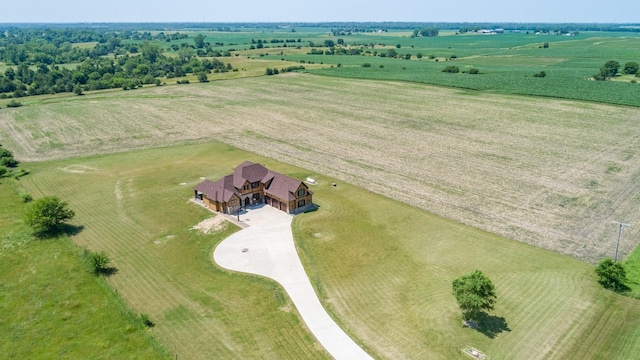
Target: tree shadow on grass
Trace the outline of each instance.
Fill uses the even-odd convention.
[[[606,283],[601,281],[599,282],[604,288],[615,292],[623,295],[631,290],[631,287],[630,287],[624,282],[633,284],[635,282],[629,281],[627,278],[625,282],[615,281],[611,281],[610,283]]]
[[[113,267],[107,267],[96,270],[96,274],[99,275],[101,275],[107,277],[117,274],[118,270],[117,268]]]
[[[38,231],[34,232],[34,236],[40,239],[45,239],[56,238],[60,236],[65,235],[70,237],[78,234],[84,230],[84,226],[79,224],[79,226],[67,224],[63,224],[59,226],[51,229]]]
[[[479,332],[492,339],[498,335],[503,332],[510,332],[511,330],[508,325],[505,318],[488,314],[484,312],[480,312],[478,315],[478,322],[467,322],[467,326],[474,329]]]

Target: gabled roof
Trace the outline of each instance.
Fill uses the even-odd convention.
[[[256,182],[260,182],[265,185],[265,193],[281,199],[287,201],[296,199],[296,192],[301,185],[311,194],[306,184],[300,180],[295,179],[278,173],[268,169],[260,164],[245,161],[234,169],[233,173],[222,178],[215,182],[209,180],[205,180],[196,186],[194,189],[204,194],[211,200],[226,202],[231,199],[234,194],[241,198],[239,191],[246,182],[252,183]]]
[[[252,183],[262,181],[265,176],[269,170],[262,165],[250,162],[249,161],[245,161],[234,169],[233,178],[233,183],[236,188],[240,189],[246,181]]]
[[[299,188],[301,183],[306,189],[307,187],[302,181],[294,179],[290,177],[272,171],[270,169],[265,179],[272,179],[269,185],[264,192],[288,201],[296,199],[295,192]]]
[[[223,202],[229,201],[234,194],[240,196],[236,190],[233,184],[233,175],[228,175],[215,182],[209,180],[205,180],[196,186],[194,189],[204,194],[211,200]]]

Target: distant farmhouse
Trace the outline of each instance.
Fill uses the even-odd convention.
[[[204,205],[215,211],[229,214],[233,214],[242,208],[265,203],[280,210],[293,214],[299,213],[308,210],[313,206],[312,199],[313,194],[303,181],[297,180],[270,170],[262,165],[246,161],[235,168],[233,173],[222,178],[215,182],[206,179],[194,188],[194,196],[197,201],[202,201]]]

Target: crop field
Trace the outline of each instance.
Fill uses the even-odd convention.
[[[255,161],[296,178],[312,176],[319,181],[312,189],[320,210],[296,217],[293,226],[299,253],[322,302],[339,324],[374,357],[383,359],[402,358],[464,359],[461,348],[473,345],[495,358],[567,359],[628,358],[640,350],[640,332],[634,319],[640,318],[640,302],[602,289],[596,282],[592,267],[587,263],[481,231],[355,187],[313,171],[301,169],[216,143],[178,146],[115,154],[28,164],[33,173],[20,181],[37,197],[52,193],[68,201],[77,214],[73,223],[84,228],[72,241],[95,250],[106,250],[119,272],[108,281],[136,312],[146,313],[156,325],[151,331],[177,358],[259,358],[276,359],[329,358],[307,331],[282,289],[269,280],[223,271],[212,263],[211,254],[216,244],[237,229],[230,225],[208,236],[190,228],[212,214],[186,200],[193,195],[192,188],[203,177],[216,179],[244,160]],[[452,278],[479,268],[493,280],[498,290],[498,306],[488,319],[491,325],[478,331],[463,327],[450,287]]]
[[[640,36],[634,33],[600,32],[583,32],[576,36],[537,35],[532,32],[510,33],[483,35],[473,33],[457,34],[453,31],[442,31],[438,37],[411,37],[411,31],[391,31],[383,33],[358,33],[336,36],[332,35],[329,28],[305,28],[296,33],[288,29],[230,32],[203,31],[201,32],[184,32],[193,36],[200,34],[219,51],[229,51],[232,56],[219,58],[224,62],[241,57],[244,68],[259,68],[258,73],[264,74],[264,61],[287,61],[281,67],[295,66],[303,61],[308,72],[329,76],[352,78],[407,81],[502,93],[530,95],[592,101],[625,105],[640,106],[640,87],[635,76],[619,76],[614,81],[598,82],[590,80],[608,60],[616,60],[623,66],[628,61],[639,62]],[[340,40],[345,43],[335,48],[357,49],[364,47],[362,55],[308,55],[313,50],[325,52],[330,50],[323,42]],[[474,68],[481,72],[476,75],[442,73],[447,65],[458,66],[461,72]],[[411,56],[410,60],[375,56],[394,49],[402,57],[407,54]],[[215,75],[214,78],[237,78],[249,75],[236,73],[232,75]],[[258,40],[263,41],[264,47],[252,49]],[[277,40],[295,40],[294,43],[272,43]],[[544,79],[532,76],[542,71],[546,73]],[[327,65],[320,67],[308,67],[309,63]],[[191,44],[191,39],[179,40],[185,44]],[[157,42],[159,46],[168,47],[169,43]],[[365,63],[370,63],[372,67],[361,67]],[[419,53],[423,59],[416,58]]]
[[[640,46],[640,37],[608,37],[601,34],[592,37],[586,34],[569,38],[562,36],[542,36],[518,34],[504,34],[495,36],[470,35],[458,36],[446,36],[434,38],[398,39],[399,49],[394,49],[401,54],[412,54],[411,60],[365,56],[292,55],[284,59],[295,61],[303,60],[343,66],[310,71],[317,74],[353,78],[413,81],[485,91],[587,100],[617,104],[640,106],[640,85],[629,82],[598,82],[587,80],[594,76],[606,61],[613,59],[623,64],[628,61],[640,61],[637,50]],[[442,73],[443,69],[449,65],[458,66],[461,72],[474,67],[480,71],[478,75]],[[386,47],[378,46],[370,51],[385,52],[394,46],[393,39],[386,38],[386,43],[380,39],[371,40],[385,43]],[[544,70],[548,76],[540,79],[532,75]],[[419,60],[414,56],[419,53],[423,54],[423,58]],[[540,47],[545,42],[549,42],[549,48]],[[372,67],[361,67],[365,63],[370,63]],[[429,55],[436,56],[433,60],[427,59]],[[453,55],[457,58],[448,61]]]
[[[286,74],[277,76],[93,94],[80,97],[47,98],[34,105],[0,111],[0,140],[24,162],[194,142],[219,141],[359,185],[380,194],[481,229],[591,262],[613,255],[617,231],[611,220],[640,224],[639,198],[640,158],[638,152],[640,109],[574,101],[501,95],[435,87],[412,83],[342,79],[311,75]],[[627,255],[637,244],[640,227],[633,226],[624,233],[620,254]]]

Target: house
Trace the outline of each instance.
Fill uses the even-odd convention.
[[[214,211],[230,214],[237,212],[240,208],[260,204],[266,204],[288,213],[295,214],[309,209],[312,205],[312,193],[304,182],[278,173],[268,169],[262,165],[246,161],[235,168],[233,173],[225,176],[215,182],[206,179],[193,188],[195,199]]]

